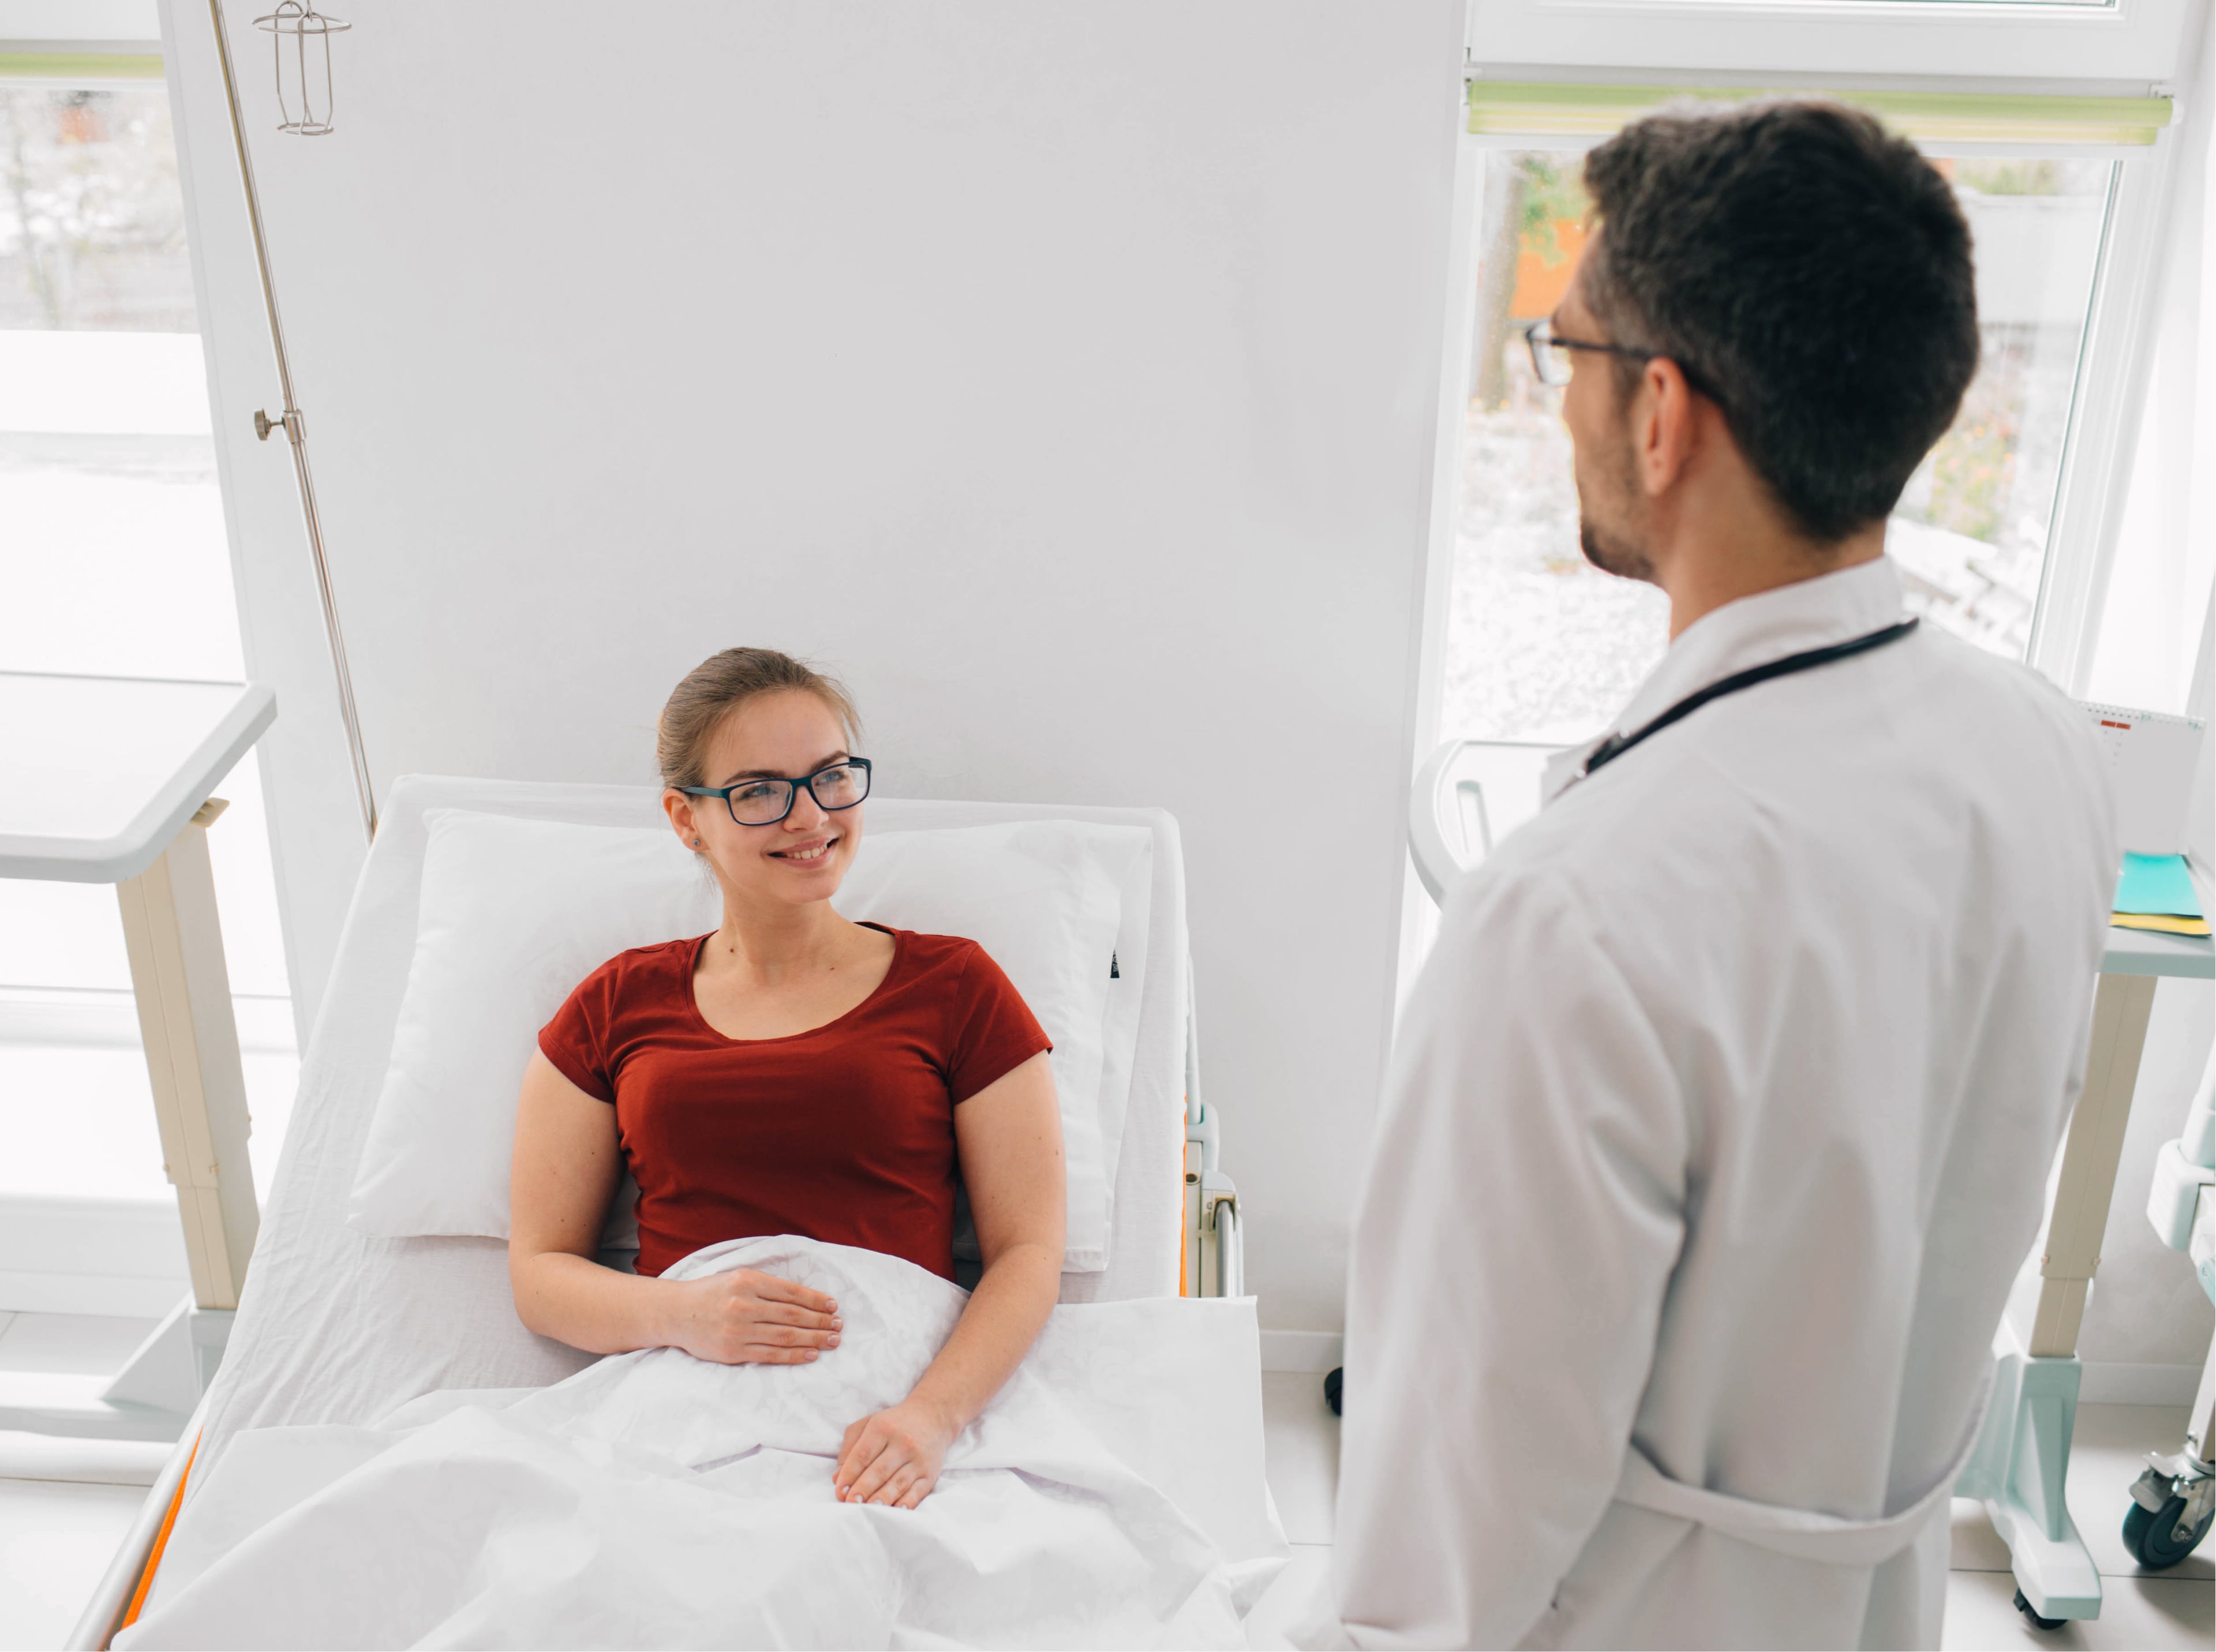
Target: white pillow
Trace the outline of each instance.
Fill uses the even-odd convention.
[[[867,834],[833,905],[847,918],[926,932],[963,936],[977,942],[1007,975],[1056,1046],[1051,1060],[1062,1112],[1068,1188],[1064,1271],[1095,1271],[1107,1266],[1110,1182],[1099,1111],[1111,965],[1119,928],[1125,871],[1152,841],[1146,828],[1064,821],[1024,821],[987,826]]]
[[[618,951],[712,930],[721,915],[714,882],[668,831],[588,826],[452,809],[429,810],[416,945],[383,1087],[349,1201],[349,1225],[378,1237],[468,1234],[504,1238],[508,1231],[508,1182],[517,1092],[538,1033],[578,982]],[[1093,1271],[1106,1266],[1109,1160],[1101,1135],[1109,960],[1118,937],[1123,886],[1150,842],[1146,829],[1058,820],[865,836],[836,906],[849,918],[976,939],[1006,973],[1053,1040],[1069,1172],[1068,1270]],[[628,1227],[628,1210],[616,1210],[612,1231]]]

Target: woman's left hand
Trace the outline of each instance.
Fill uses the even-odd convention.
[[[946,1452],[957,1432],[931,1406],[912,1397],[898,1405],[858,1421],[846,1429],[834,1477],[834,1492],[840,1501],[914,1509],[934,1486]]]

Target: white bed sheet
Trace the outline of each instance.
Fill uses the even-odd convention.
[[[223,1366],[213,1386],[185,1507],[234,1435],[245,1429],[312,1423],[369,1424],[433,1389],[538,1386],[559,1381],[590,1363],[592,1357],[526,1331],[514,1314],[501,1242],[468,1237],[369,1238],[343,1222],[360,1151],[377,1101],[412,953],[428,808],[448,807],[604,825],[649,824],[661,818],[656,789],[408,776],[395,781],[345,925],[330,980],[305,1056],[288,1134]],[[1175,821],[1163,811],[871,799],[871,825],[885,831],[1062,817],[1148,826],[1155,836],[1136,1051],[1111,1214],[1110,1266],[1102,1273],[1065,1275],[1062,1300],[1078,1302],[1174,1294],[1177,1287],[1187,959],[1182,863]],[[1196,1428],[1210,1426],[1207,1403],[1192,1409]],[[1194,1373],[1197,1395],[1210,1373]]]
[[[817,1364],[718,1366],[667,1348],[612,1357],[550,1389],[438,1391],[368,1429],[326,1424],[238,1434],[171,1539],[156,1603],[117,1643],[136,1649],[255,1647],[1245,1646],[1241,1618],[1289,1556],[1265,1492],[1253,1302],[1157,1298],[1057,1307],[1019,1370],[951,1447],[932,1495],[914,1513],[837,1503],[829,1477],[847,1425],[908,1394],[962,1313],[961,1291],[904,1259],[787,1237],[734,1241],[696,1253],[672,1270],[676,1278],[754,1267],[834,1294],[847,1320],[847,1339]],[[1206,1400],[1244,1389],[1244,1416],[1197,1440],[1161,1397],[1179,1391],[1192,1367],[1222,1371]]]

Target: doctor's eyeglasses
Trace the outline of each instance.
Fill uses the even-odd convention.
[[[742,826],[766,826],[779,823],[790,815],[800,787],[805,786],[825,812],[838,812],[860,804],[870,791],[871,765],[868,758],[849,758],[804,777],[787,778],[757,777],[723,788],[690,786],[675,789],[691,795],[723,798],[735,823]]]
[[[1524,329],[1536,376],[1542,385],[1558,388],[1568,385],[1573,374],[1573,352],[1582,351],[1616,355],[1645,363],[1659,353],[1609,343],[1562,338],[1554,334],[1551,317],[1543,319]]]

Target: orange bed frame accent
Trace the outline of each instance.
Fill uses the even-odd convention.
[[[118,1629],[131,1627],[138,1619],[182,1505],[200,1440],[196,1435],[182,1475],[173,1495],[129,1606]]]

